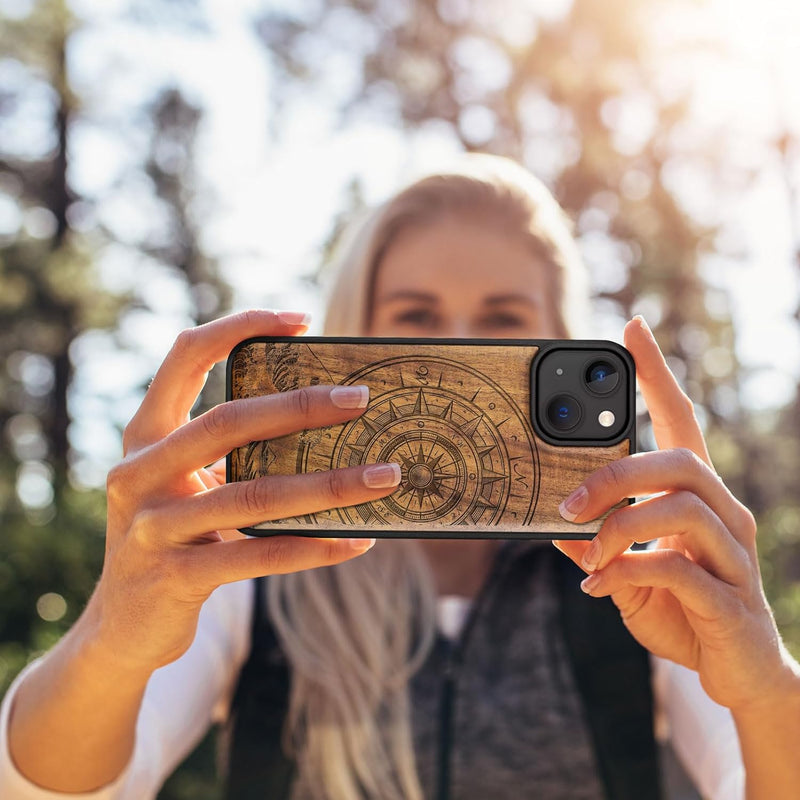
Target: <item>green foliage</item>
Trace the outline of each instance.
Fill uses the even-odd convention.
[[[28,661],[51,647],[76,620],[93,589],[102,566],[105,526],[105,498],[101,491],[86,492],[65,487],[55,505],[42,511],[24,511],[16,500],[4,503],[1,516],[3,533],[0,537],[0,666],[0,694],[5,692],[11,680]]]
[[[774,612],[776,622],[788,648],[795,658],[800,659],[800,510],[795,502],[789,505],[783,505],[772,508],[760,519],[758,544],[765,590]]]

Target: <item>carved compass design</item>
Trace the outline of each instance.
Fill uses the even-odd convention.
[[[337,519],[348,526],[387,525],[400,528],[419,527],[422,531],[441,526],[466,525],[489,528],[504,524],[516,527],[528,523],[533,516],[538,492],[538,458],[535,442],[527,415],[503,388],[473,367],[436,356],[403,356],[374,362],[344,378],[342,384],[364,383],[370,386],[371,402],[363,415],[340,428],[338,435],[319,436],[305,442],[298,454],[298,467],[303,471],[394,461],[401,465],[401,486],[390,496],[382,500],[313,515],[317,523],[324,524],[325,519]]]

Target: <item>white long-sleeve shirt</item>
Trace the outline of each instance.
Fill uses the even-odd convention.
[[[201,739],[211,724],[226,717],[238,674],[249,652],[253,594],[251,582],[239,582],[217,588],[202,608],[194,642],[181,658],[155,672],[148,683],[138,720],[134,755],[125,770],[113,783],[90,793],[68,794],[45,790],[28,781],[16,768],[9,754],[8,735],[10,712],[17,689],[28,673],[37,668],[41,660],[33,662],[15,679],[0,707],[0,799],[5,800],[146,800],[154,798],[165,780]],[[707,697],[695,673],[666,660],[653,658],[653,684],[660,734],[669,736],[674,750],[702,795],[710,800],[742,800],[744,796],[744,772],[736,732],[730,712]],[[440,602],[440,626],[445,634],[454,634],[464,616],[464,604],[444,597]]]

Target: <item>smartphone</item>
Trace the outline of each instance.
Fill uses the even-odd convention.
[[[599,529],[602,519],[578,525],[563,520],[557,505],[595,469],[635,451],[635,376],[633,359],[624,347],[609,341],[561,340],[498,340],[293,337],[250,338],[234,347],[227,362],[227,397],[231,400],[319,384],[366,384],[370,390],[370,401],[363,415],[345,423],[248,444],[231,452],[227,460],[227,481],[249,480],[264,475],[314,472],[375,462],[395,462],[401,465],[402,482],[390,496],[374,501],[291,518],[270,521],[242,530],[251,536],[285,533],[315,536],[351,536],[428,538],[589,538]]]

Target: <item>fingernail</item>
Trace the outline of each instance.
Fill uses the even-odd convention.
[[[401,470],[399,464],[393,463],[383,463],[370,466],[362,472],[364,484],[369,488],[386,488],[398,485],[401,479]]]
[[[638,314],[633,317],[633,319],[638,321],[640,326],[645,333],[649,334],[652,338],[652,331],[645,319],[641,314]]]
[[[601,578],[600,574],[595,573],[584,578],[580,585],[581,590],[588,594],[599,585]]]
[[[279,320],[285,324],[292,325],[302,325],[307,326],[311,320],[311,315],[305,312],[287,311],[279,311],[277,314]]]
[[[376,540],[373,538],[353,538],[349,540],[350,548],[358,552],[365,552],[374,546]]]
[[[574,521],[577,517],[586,507],[588,503],[588,492],[584,486],[581,486],[571,493],[559,506],[559,511],[562,517],[568,521]]]
[[[587,570],[593,572],[597,567],[600,562],[602,555],[602,546],[600,540],[595,538],[591,543],[584,555],[581,562],[582,566]]]
[[[336,386],[331,389],[330,398],[333,404],[339,408],[344,409],[366,408],[369,400],[369,388],[364,385],[349,385],[347,386]]]

